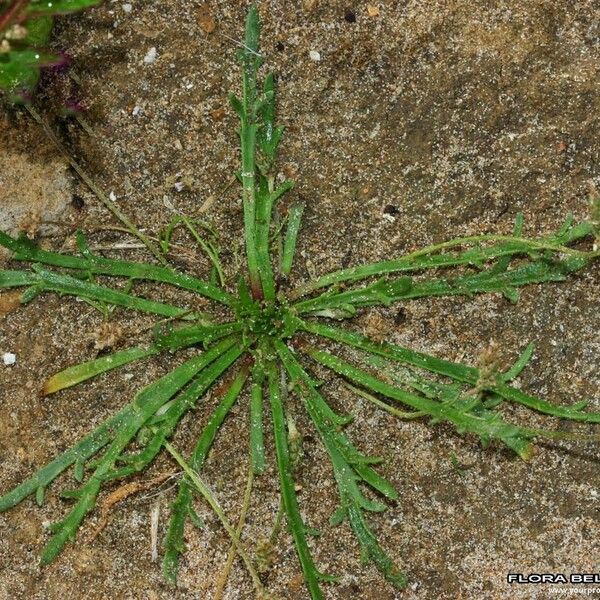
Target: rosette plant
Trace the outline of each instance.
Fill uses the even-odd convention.
[[[80,232],[77,254],[58,253],[39,248],[24,236],[16,238],[0,232],[0,244],[11,251],[14,259],[32,267],[0,271],[0,288],[24,287],[22,302],[34,301],[41,294],[54,293],[156,315],[169,323],[156,326],[153,345],[114,352],[54,374],[44,385],[44,394],[53,394],[107,371],[149,357],[186,348],[197,349],[195,354],[137,393],[129,403],[72,447],[0,498],[0,511],[6,511],[33,494],[41,504],[51,483],[69,468],[77,486],[61,493],[74,501],[66,517],[53,525],[41,559],[44,564],[55,559],[96,506],[101,491],[144,470],[165,448],[184,470],[171,507],[170,524],[164,541],[163,570],[168,581],[176,581],[186,521],[198,522],[194,506],[197,494],[204,496],[223,521],[241,558],[246,562],[258,594],[266,593],[251,556],[229,524],[201,476],[202,465],[234,403],[248,400],[251,463],[255,476],[263,473],[268,456],[262,427],[271,426],[284,516],[293,539],[310,598],[323,598],[322,585],[337,578],[318,569],[309,542],[310,528],[301,515],[294,477],[293,429],[288,425],[286,399],[293,394],[301,401],[330,459],[340,504],[330,519],[333,525],[347,524],[353,531],[365,561],[371,561],[391,584],[401,589],[408,581],[369,525],[369,513],[383,511],[389,501],[403,502],[397,491],[377,470],[378,458],[363,453],[343,431],[351,417],[333,411],[310,365],[327,368],[382,408],[403,418],[450,424],[457,433],[487,444],[504,445],[523,459],[529,459],[536,438],[564,435],[549,429],[534,429],[508,421],[501,412],[504,403],[516,403],[551,418],[599,424],[600,413],[585,411],[585,402],[560,406],[510,385],[532,356],[530,345],[511,368],[501,373],[491,362],[477,367],[456,363],[369,337],[349,326],[354,316],[370,307],[417,301],[422,297],[496,293],[516,303],[520,286],[560,281],[585,268],[599,255],[590,242],[597,233],[596,224],[569,219],[553,236],[523,238],[521,216],[511,236],[486,235],[458,238],[382,262],[344,268],[295,287],[291,273],[304,206],[292,203],[282,228],[272,223],[280,199],[294,188],[291,181],[278,182],[274,167],[284,128],[275,122],[275,87],[272,73],[259,82],[263,58],[259,51],[259,16],[253,7],[247,17],[244,42],[239,54],[243,78],[241,96],[230,95],[231,104],[239,118],[241,165],[237,177],[241,188],[247,273],[241,275],[236,289],[227,289],[217,276],[209,282],[162,264],[109,259],[91,251]],[[187,458],[168,441],[184,415],[221,379],[227,383],[218,405]],[[219,319],[176,305],[133,294],[133,284],[141,280],[166,284],[203,296],[225,308],[230,318]],[[96,276],[127,280],[130,284],[124,291],[96,282]],[[338,348],[349,347],[355,360],[343,358]]]

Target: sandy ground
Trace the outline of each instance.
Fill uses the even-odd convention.
[[[570,210],[580,219],[587,217],[589,183],[600,184],[598,111],[599,9],[594,1],[436,2],[379,2],[371,17],[366,3],[260,1],[267,65],[278,73],[281,121],[288,126],[280,171],[298,182],[290,199],[305,199],[307,208],[294,277],[298,282],[339,267],[395,256],[421,245],[478,232],[510,233],[517,212],[525,212],[527,235],[554,231]],[[334,407],[357,414],[348,432],[363,450],[387,458],[380,470],[397,486],[401,500],[369,522],[412,582],[405,592],[394,591],[372,566],[364,567],[347,525],[332,529],[326,523],[336,504],[335,485],[323,451],[296,401],[288,406],[305,438],[306,456],[298,476],[303,514],[323,535],[311,545],[322,569],[343,575],[340,585],[324,586],[328,599],[451,599],[550,598],[549,586],[507,586],[507,572],[598,572],[600,567],[598,447],[563,443],[545,446],[526,464],[498,448],[483,449],[445,427],[398,421],[348,393],[335,378],[323,374]],[[227,274],[234,277],[242,248],[240,200],[230,178],[237,165],[236,122],[227,102],[228,91],[239,89],[234,42],[241,36],[244,2],[131,1],[130,13],[118,1],[58,23],[55,45],[73,55],[77,83],[62,74],[49,77],[37,103],[72,153],[135,221],[154,233],[165,227],[175,210],[208,219],[220,232]],[[599,286],[597,265],[561,284],[525,288],[517,306],[498,296],[415,301],[400,308],[373,311],[356,319],[354,326],[387,335],[391,340],[452,359],[474,363],[492,339],[501,342],[506,365],[532,340],[536,345],[535,358],[519,380],[524,389],[560,403],[588,398],[598,406]],[[90,523],[54,564],[41,570],[36,559],[47,536],[42,525],[64,515],[67,503],[58,497],[56,484],[41,509],[31,499],[0,517],[0,599],[209,599],[228,550],[228,540],[209,511],[198,507],[207,529],[188,531],[179,589],[168,589],[150,555],[150,511],[159,503],[163,535],[173,489],[156,496],[140,494],[120,504],[106,530],[92,543],[86,542]],[[165,372],[175,359],[167,357],[131,367],[45,400],[38,397],[39,382],[58,369],[95,356],[94,337],[103,319],[85,303],[45,296],[15,311],[15,294],[1,294],[0,352],[16,352],[17,365],[0,368],[0,489],[5,490],[64,449],[127,401],[138,387]],[[2,226],[36,229],[38,223],[52,221],[41,242],[55,248],[69,247],[75,227],[86,229],[93,245],[102,246],[131,241],[121,233],[100,229],[114,221],[78,181],[27,114],[12,111],[0,121]],[[231,518],[238,513],[247,470],[247,405],[243,399],[224,426],[204,472]],[[307,598],[290,538],[283,535],[264,583],[279,598]],[[269,471],[257,481],[245,537],[249,544],[268,533],[279,500],[271,450]],[[178,428],[175,444],[188,449],[215,404],[210,398]],[[254,597],[246,572],[236,562],[226,596],[230,600]],[[87,129],[56,114],[71,95],[85,103]],[[119,310],[113,316],[125,332],[120,348],[149,321]],[[204,275],[209,268],[199,254],[178,256],[178,265]],[[548,422],[521,410],[507,413],[534,427]],[[163,456],[142,479],[175,468]],[[153,288],[165,300],[178,298],[172,290]],[[452,465],[453,454],[465,468],[462,476]],[[143,259],[143,252],[121,251],[121,255]],[[156,60],[143,61],[153,47]]]

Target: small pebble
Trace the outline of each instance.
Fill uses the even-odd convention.
[[[132,11],[132,4],[128,3],[126,3],[122,5],[122,8],[125,13],[131,13]]]
[[[216,24],[215,20],[213,16],[206,6],[199,8],[198,17],[198,23],[200,27],[205,33],[210,34],[214,32],[216,28]]]
[[[141,107],[138,105],[134,106],[132,113],[133,116],[137,116],[141,111]]]
[[[315,62],[319,62],[321,60],[321,56],[319,52],[314,50],[312,50],[309,52],[309,56],[311,60]]]
[[[115,202],[117,199],[117,197],[113,190],[109,194],[109,199],[113,202]]]
[[[3,354],[3,359],[4,365],[8,366],[13,365],[16,363],[16,354],[9,352],[7,352]]]
[[[151,47],[148,51],[144,58],[144,63],[149,64],[150,64],[154,63],[157,57],[157,52],[156,47]]]
[[[72,197],[71,201],[71,205],[74,209],[78,210],[82,210],[84,208],[85,202],[83,198],[79,195],[75,193]]]

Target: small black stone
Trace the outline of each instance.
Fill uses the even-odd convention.
[[[346,9],[345,11],[344,18],[348,23],[355,23],[356,21],[356,15],[354,11],[350,9]]]
[[[80,195],[76,194],[75,193],[72,197],[71,201],[71,205],[74,209],[78,210],[82,210],[85,204],[84,200]]]
[[[383,211],[386,214],[392,215],[396,215],[400,212],[398,208],[396,206],[389,204],[391,205],[386,205]]]
[[[277,51],[282,52],[285,50],[285,46],[283,42],[279,41],[278,41],[275,46]]]
[[[407,318],[406,311],[404,307],[401,307],[398,311],[394,319],[394,321],[395,325],[399,325],[403,324],[406,320]]]

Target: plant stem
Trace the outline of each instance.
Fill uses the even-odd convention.
[[[191,468],[182,456],[169,442],[165,442],[164,447],[171,455],[181,467],[193,485],[204,498],[218,518],[231,539],[234,546],[237,552],[244,562],[247,568],[259,597],[264,597],[265,593],[264,588],[248,554],[241,543],[237,534],[227,518],[223,510],[214,496],[206,484],[201,479],[196,471]]]
[[[417,411],[409,412],[401,411],[383,402],[371,394],[368,393],[363,390],[352,385],[347,382],[344,382],[345,386],[354,393],[366,399],[370,402],[389,413],[401,419],[413,419],[420,418],[427,415],[427,413],[422,411]]]
[[[166,265],[166,261],[159,249],[146,235],[137,228],[126,214],[118,207],[116,203],[111,201],[87,173],[71,156],[56,136],[50,127],[37,111],[29,103],[24,106],[30,114],[41,126],[50,140],[65,158],[80,177],[106,208],[136,237],[141,241],[161,264]]]
[[[241,540],[241,534],[243,529],[250,504],[252,488],[254,479],[254,470],[252,465],[250,465],[243,501],[238,522],[236,529],[236,537]],[[232,545],[229,551],[225,566],[217,582],[213,600],[222,600],[225,589],[236,553],[236,548],[232,541]]]

